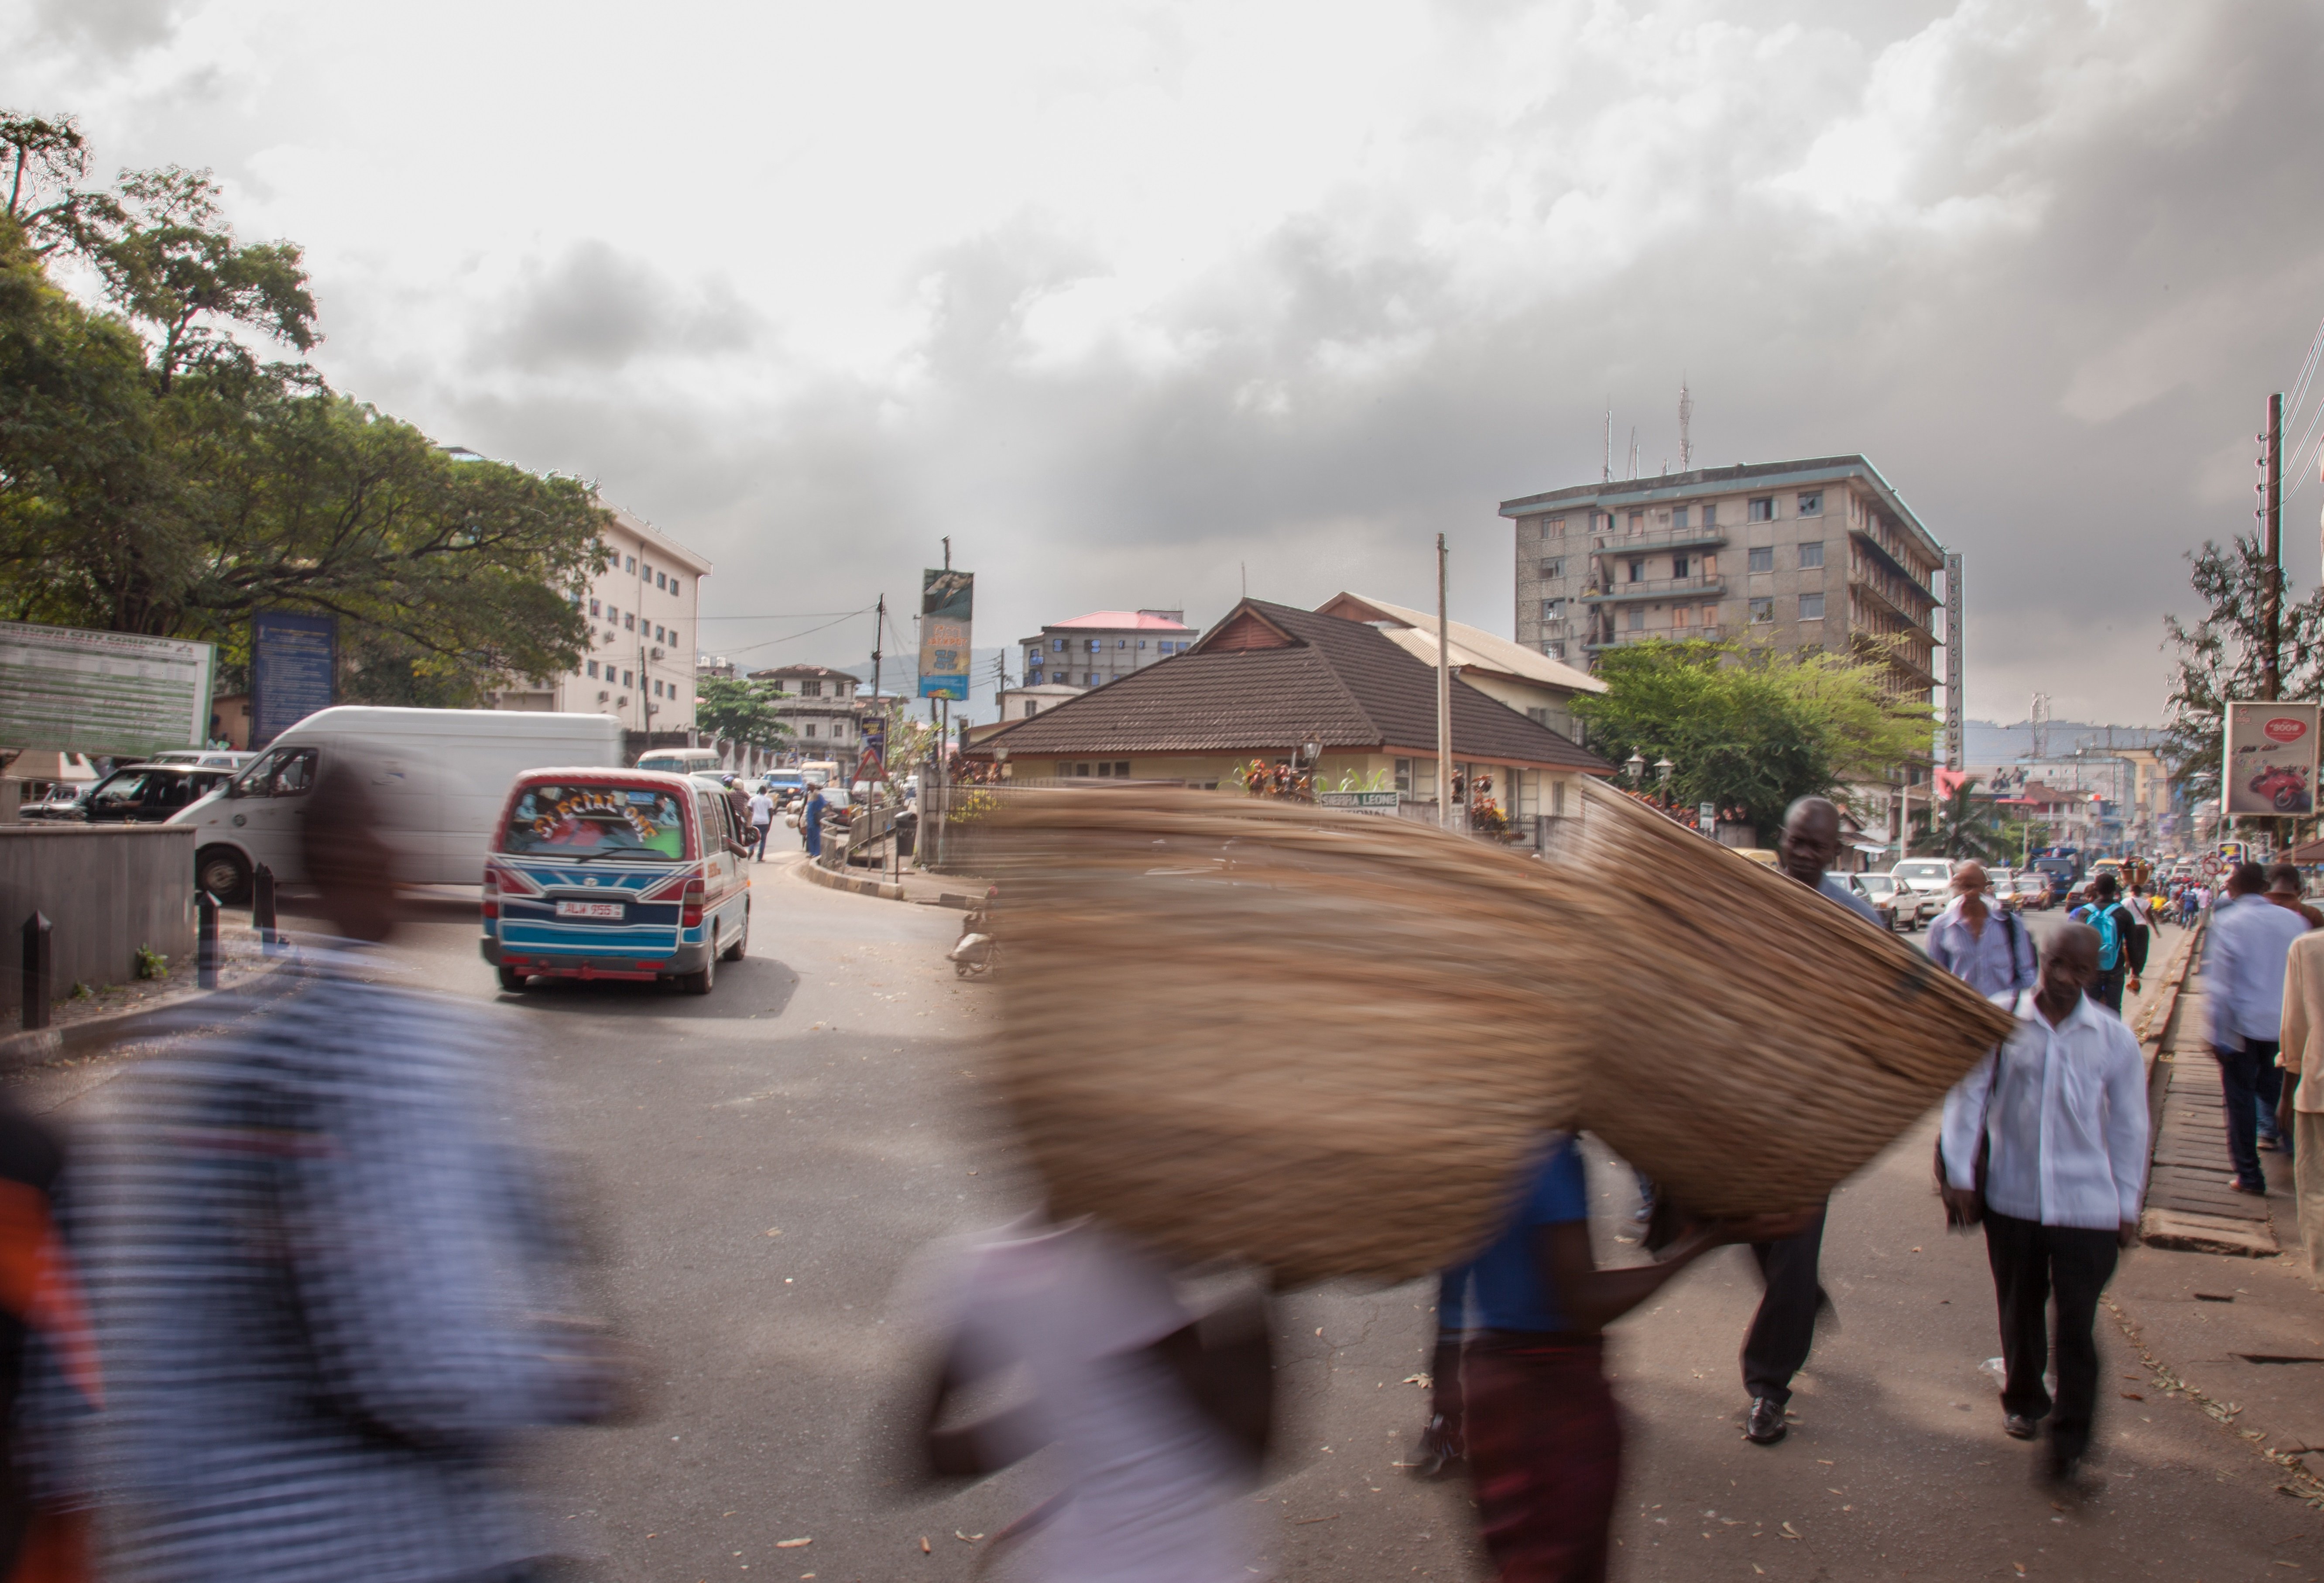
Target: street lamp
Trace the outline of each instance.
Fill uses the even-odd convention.
[[[1647,766],[1641,754],[1635,752],[1625,761],[1624,767],[1635,787],[1642,783],[1644,773]]]
[[[1001,778],[1009,779],[1012,776],[1009,764],[1010,750],[1004,745],[995,745],[995,758]]]
[[[1674,762],[1666,756],[1657,761],[1654,767],[1657,773],[1659,783],[1666,787],[1676,766]]]

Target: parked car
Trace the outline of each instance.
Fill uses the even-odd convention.
[[[517,774],[484,866],[481,949],[504,991],[521,992],[533,977],[675,981],[690,995],[711,992],[718,961],[740,961],[747,949],[751,885],[742,864],[751,847],[726,797],[689,777],[650,771],[537,770]]]
[[[166,822],[231,780],[230,771],[187,765],[143,763],[123,766],[90,787],[71,817],[88,823]]]
[[[1917,923],[1917,897],[1902,891],[1892,875],[1885,874],[1852,874],[1841,877],[1844,884],[1871,904],[1886,927],[1893,930],[1900,928],[1910,933]]]
[[[1950,902],[1951,862],[1942,858],[1906,858],[1898,860],[1889,871],[1900,886],[1907,887],[1918,897],[1916,921],[1925,923],[1940,914]]]
[[[71,820],[79,819],[82,801],[96,782],[86,782],[58,784],[51,787],[46,795],[21,805],[18,818],[29,820]]]
[[[211,769],[240,770],[256,756],[255,753],[212,749],[173,749],[156,753],[142,762],[161,764],[179,764]]]
[[[2024,871],[2014,875],[2012,881],[2013,896],[2020,909],[2046,910],[2054,904],[2047,877],[2036,872]]]

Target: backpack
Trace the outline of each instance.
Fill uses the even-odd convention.
[[[2100,939],[2098,967],[2101,972],[2111,972],[2122,962],[2123,931],[2116,916],[2121,910],[2119,902],[2108,903],[2102,908],[2093,905],[2079,910],[2077,916],[2098,932]]]

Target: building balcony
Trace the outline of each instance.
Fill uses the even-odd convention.
[[[1710,625],[1618,632],[1611,636],[1584,643],[1582,648],[1591,653],[1651,641],[1683,642],[1693,641],[1721,642],[1729,635],[1720,625]]]
[[[1625,603],[1642,599],[1723,595],[1727,588],[1722,576],[1702,576],[1679,579],[1646,579],[1614,583],[1602,590],[1594,586],[1581,596],[1581,603],[1594,605]]]
[[[1600,531],[1590,534],[1590,554],[1614,554],[1650,552],[1694,547],[1717,548],[1729,543],[1729,527],[1720,525],[1655,530],[1634,534],[1617,531]]]
[[[1899,560],[1872,534],[1860,526],[1850,529],[1850,539],[1874,560],[1887,569],[1910,588],[1912,596],[1925,602],[1925,607],[1932,607],[1941,603],[1939,597],[1926,587],[1925,574],[1918,572]]]
[[[1898,601],[1883,582],[1852,573],[1848,579],[1850,588],[1861,594],[1871,607],[1888,613],[1910,629],[1916,641],[1925,640],[1932,644],[1939,644],[1938,635],[1925,624],[1926,611],[1915,612]]]

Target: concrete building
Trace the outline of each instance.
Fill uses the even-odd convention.
[[[1200,632],[1184,622],[1184,611],[1176,609],[1102,610],[1043,627],[1040,635],[1021,640],[1024,687],[1064,686],[1082,690],[1099,686],[1187,649]]]
[[[1503,502],[1499,510],[1515,527],[1517,642],[1553,659],[1582,665],[1613,646],[1655,639],[1715,639],[1782,651],[1824,650],[1879,657],[1894,696],[1932,702],[1941,600],[1932,585],[1945,564],[1945,551],[1865,458],[1841,457],[1731,467],[1572,486]]]
[[[855,753],[860,744],[858,693],[866,685],[850,672],[825,666],[799,663],[749,672],[749,680],[774,682],[787,696],[779,700],[775,713],[792,730],[791,753],[803,759],[847,758]]]
[[[1084,691],[1084,688],[1057,683],[1043,683],[1003,690],[999,695],[999,716],[1001,722],[1031,717],[1045,708],[1051,708]]]
[[[693,729],[699,587],[712,564],[630,514],[617,509],[605,537],[609,564],[575,600],[593,628],[588,656],[571,672],[540,684],[523,682],[498,692],[493,706],[503,709],[602,713],[612,716],[632,733],[682,733]]]
[[[1582,739],[1572,705],[1578,695],[1605,692],[1607,683],[1565,662],[1462,623],[1448,623],[1448,660],[1461,679],[1512,708],[1579,744]],[[1400,606],[1381,600],[1343,592],[1317,607],[1318,613],[1372,625],[1398,646],[1433,668],[1438,662],[1437,620],[1434,613]]]

